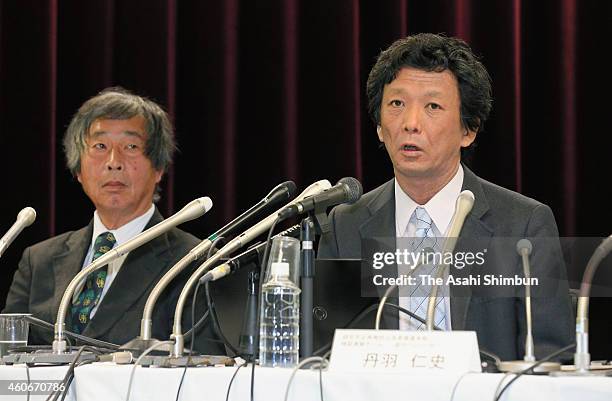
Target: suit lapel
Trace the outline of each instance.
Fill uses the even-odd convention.
[[[383,185],[378,195],[367,205],[370,216],[359,228],[361,240],[376,240],[377,246],[376,252],[395,252],[396,247],[395,216],[395,205],[394,180],[392,179]],[[384,317],[385,327],[397,329],[398,325],[399,313],[395,311],[391,312],[385,312]],[[397,266],[393,265],[384,269],[382,273],[386,277],[397,277]],[[381,298],[386,288],[381,287],[377,287],[378,294]],[[389,298],[390,303],[398,304],[398,298]]]
[[[482,187],[476,175],[464,165],[464,178],[462,190],[469,190],[473,192],[475,200],[472,210],[466,219],[455,249],[455,251],[474,251],[474,244],[478,244],[478,248],[487,246],[493,234],[493,230],[484,222],[483,218],[489,210],[489,205]],[[450,290],[451,296],[451,312],[452,326],[453,330],[464,330],[466,322],[469,303],[471,299],[471,290],[469,286],[451,286]],[[469,277],[471,273],[471,267],[468,265],[462,269],[453,269],[452,273],[454,277],[465,278]]]
[[[83,262],[90,246],[93,229],[93,220],[88,226],[72,233],[67,239],[63,252],[53,257],[53,275],[52,280],[54,280],[54,293],[51,299],[54,300],[49,305],[52,321],[55,322],[61,300],[64,293],[69,284],[82,268]]]
[[[173,257],[167,234],[163,234],[150,242],[129,253],[99,306],[94,317],[86,328],[83,334],[91,337],[98,338],[104,335],[123,315],[126,311],[134,306],[147,290],[154,285],[161,274],[169,264]],[[145,230],[162,221],[164,219],[157,210],[145,228]]]
[[[381,189],[380,193],[375,197],[370,202],[367,206],[371,217],[365,221],[359,228],[360,233],[362,238],[387,237],[395,237],[395,226],[394,181],[390,180]]]

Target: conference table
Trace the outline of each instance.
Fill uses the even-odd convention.
[[[290,388],[288,400],[321,400],[321,387],[324,400],[380,400],[384,399],[465,401],[492,400],[501,380],[507,382],[512,377],[501,374],[477,373],[424,375],[417,374],[377,373],[360,374],[324,371],[320,373],[318,369],[298,370]],[[232,375],[236,372],[236,367],[202,367],[182,368],[155,368],[139,366],[135,368],[129,401],[174,400],[184,371],[185,375],[180,391],[180,400],[225,400]],[[523,376],[514,382],[503,395],[501,400],[598,400],[612,401],[612,377],[571,377]],[[114,400],[125,400],[133,365],[117,365],[113,363],[95,363],[78,367],[65,400],[109,401]],[[26,369],[24,365],[0,366],[0,401],[26,400],[26,393],[13,394],[7,390],[8,383],[26,382],[28,372],[31,380],[62,380],[67,370],[67,366],[39,366]],[[255,367],[254,399],[268,401],[283,400],[292,371],[288,369]],[[229,400],[250,400],[251,382],[251,366],[240,368],[232,385]],[[31,395],[30,400],[46,400],[48,395]]]

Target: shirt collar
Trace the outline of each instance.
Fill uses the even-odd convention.
[[[394,179],[395,187],[396,236],[402,236],[416,207],[420,206],[424,208],[432,219],[434,224],[442,234],[445,234],[452,218],[454,212],[456,200],[460,193],[463,184],[464,172],[462,165],[459,163],[459,167],[453,178],[437,193],[424,205],[419,205],[403,191],[396,178]]]
[[[142,215],[136,218],[116,229],[110,230],[104,226],[98,214],[97,209],[94,213],[94,218],[92,242],[92,246],[96,239],[101,233],[109,231],[115,236],[117,246],[121,245],[128,241],[135,236],[141,233],[155,212],[155,206],[151,203],[151,207]]]

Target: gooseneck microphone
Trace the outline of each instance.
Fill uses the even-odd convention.
[[[226,262],[212,269],[199,279],[201,283],[205,283],[207,281],[215,281],[239,270],[244,266],[263,256],[266,244],[267,243],[263,242],[251,247],[242,253],[232,258]],[[288,236],[296,238],[300,236],[300,225],[295,225],[277,234],[273,238],[284,236]]]
[[[148,348],[148,341],[152,339],[152,316],[154,307],[159,297],[163,291],[175,277],[181,273],[186,267],[206,254],[215,239],[221,237],[226,237],[244,228],[246,225],[251,223],[254,218],[262,213],[266,212],[280,203],[288,201],[295,195],[296,189],[296,184],[292,181],[287,181],[278,185],[269,192],[266,196],[253,206],[229,223],[211,235],[191,250],[169,270],[165,274],[157,283],[151,292],[147,300],[145,305],[141,322],[140,337],[129,342],[121,347],[125,349],[144,349]]]
[[[207,238],[212,241],[219,237],[226,237],[239,231],[245,228],[246,225],[252,223],[252,219],[260,214],[268,211],[267,209],[273,207],[279,203],[289,201],[295,196],[296,190],[296,184],[292,181],[287,181],[278,185],[269,192],[263,199],[229,223]]]
[[[0,257],[21,232],[24,228],[29,226],[35,221],[36,217],[36,211],[31,207],[26,207],[21,210],[18,214],[15,222],[7,232],[0,240]]]
[[[65,352],[66,348],[66,343],[64,335],[65,325],[65,318],[74,292],[81,281],[94,271],[108,264],[112,261],[141,246],[178,225],[196,218],[200,217],[212,208],[212,200],[206,196],[192,201],[172,216],[153,226],[133,238],[122,245],[110,250],[95,260],[85,268],[80,271],[71,281],[63,294],[59,308],[55,325],[55,332],[53,344],[53,352],[57,354]]]
[[[525,345],[525,354],[523,360],[507,361],[501,361],[496,365],[501,372],[510,372],[517,373],[523,371],[533,365],[536,361],[534,350],[534,344],[532,331],[531,287],[530,283],[531,271],[529,257],[533,250],[533,245],[528,239],[524,238],[518,241],[516,245],[517,252],[521,258],[522,262],[524,276],[526,280],[525,289],[526,332]],[[561,364],[556,362],[539,362],[537,367],[533,369],[533,373],[543,373],[561,370]]]
[[[574,363],[577,374],[585,375],[590,373],[590,356],[588,346],[588,315],[589,299],[592,282],[593,277],[599,265],[603,260],[612,250],[612,235],[602,240],[602,243],[598,246],[589,260],[583,274],[578,301],[576,321],[576,351],[574,355]]]
[[[527,362],[531,362],[535,361],[533,336],[532,331],[531,296],[531,287],[529,283],[529,280],[531,276],[530,271],[530,267],[529,256],[532,252],[533,248],[532,243],[527,239],[522,239],[517,242],[517,251],[522,261],[524,276],[526,280],[525,295],[526,318],[527,322],[527,330],[525,344],[525,353],[524,360]]]
[[[190,277],[181,292],[175,309],[173,331],[171,338],[175,340],[174,348],[172,352],[172,356],[179,357],[183,355],[184,347],[184,337],[182,333],[181,319],[183,310],[188,296],[200,277],[219,262],[222,258],[236,251],[269,229],[277,219],[279,212],[286,208],[284,207],[273,213],[230,241],[201,265],[196,270]],[[311,185],[307,188],[295,199],[287,206],[303,200],[307,197],[318,194],[331,187],[331,184],[326,180],[321,180]]]
[[[446,255],[454,251],[458,238],[466,218],[472,209],[475,200],[473,192],[464,189],[459,195],[456,201],[455,210],[451,220],[450,226],[444,240],[442,251],[442,255]],[[435,283],[432,287],[428,301],[426,325],[428,331],[433,331],[434,327],[435,305],[437,297],[438,286]],[[441,277],[450,264],[445,261],[449,258],[443,258],[443,262],[438,267],[436,277]]]
[[[346,177],[339,180],[337,184],[319,194],[308,197],[301,201],[289,205],[278,213],[281,220],[296,216],[317,209],[324,210],[329,207],[344,203],[352,204],[356,202],[361,196],[363,192],[360,182],[354,178],[350,177]]]

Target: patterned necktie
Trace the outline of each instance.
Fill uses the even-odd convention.
[[[72,303],[71,314],[72,330],[78,334],[82,333],[86,326],[89,322],[92,309],[96,306],[100,299],[104,286],[108,271],[108,266],[104,266],[88,275],[84,286],[76,301]],[[94,243],[94,252],[92,262],[113,248],[116,243],[114,235],[110,232],[104,232],[97,237]]]
[[[435,232],[435,226],[431,218],[425,209],[417,206],[411,218],[416,227],[414,241],[412,245],[412,250],[417,253],[430,251],[441,252],[441,238],[437,238]],[[413,274],[417,278],[417,282],[410,296],[410,310],[414,313],[421,317],[426,318],[428,302],[432,286],[427,283],[422,283],[419,275],[424,275],[434,278],[437,274],[437,266],[433,263],[429,264],[423,264],[416,268]],[[445,295],[443,289],[439,288],[435,307],[434,324],[444,330],[447,328],[446,323],[446,309],[443,295]],[[413,319],[416,330],[425,330],[427,326]]]

